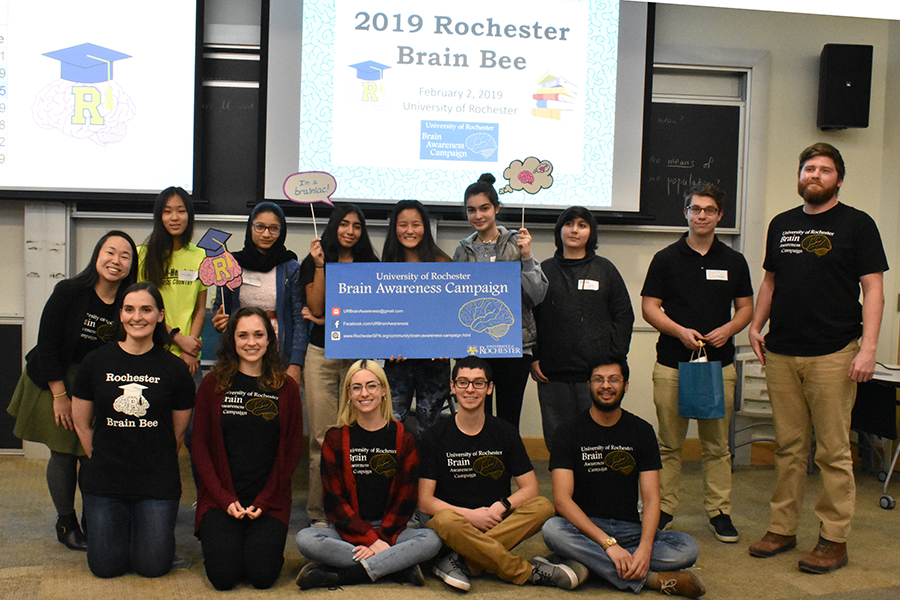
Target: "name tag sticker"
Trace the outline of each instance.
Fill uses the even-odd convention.
[[[706,271],[706,280],[728,281],[728,270],[716,270],[710,269]]]
[[[584,280],[579,280],[578,285],[578,289],[582,290],[595,291],[599,290],[599,282],[595,280],[586,279]]]
[[[243,276],[242,279],[242,283],[245,284],[256,287],[261,287],[261,281],[259,278],[252,276]]]
[[[178,280],[186,282],[192,282],[198,279],[198,271],[194,270],[178,270]]]

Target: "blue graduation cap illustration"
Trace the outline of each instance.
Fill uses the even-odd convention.
[[[197,246],[205,250],[207,257],[217,256],[226,251],[226,242],[233,234],[212,228],[210,228],[198,242]]]
[[[113,79],[113,62],[132,57],[129,55],[89,43],[79,45],[47,53],[43,55],[61,62],[61,79],[77,83],[102,83]]]
[[[356,78],[367,81],[380,81],[384,75],[383,71],[392,67],[384,65],[374,61],[369,60],[349,66],[357,70]]]

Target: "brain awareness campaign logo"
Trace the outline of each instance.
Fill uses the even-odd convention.
[[[278,415],[278,406],[276,402],[271,399],[262,397],[255,397],[246,402],[245,407],[250,414],[261,417],[267,421],[270,421]]]
[[[142,390],[148,387],[134,383],[118,386],[123,390],[123,394],[116,398],[113,404],[113,409],[118,412],[134,417],[142,417],[146,415],[150,405],[148,401],[142,396]]]
[[[504,471],[504,466],[502,461],[496,456],[483,456],[476,459],[473,464],[473,470],[480,475],[494,479],[501,477]]]
[[[512,312],[504,302],[495,298],[482,298],[467,302],[459,310],[459,320],[465,326],[478,333],[487,332],[494,340],[498,340],[506,334],[515,322]]]
[[[47,84],[37,95],[32,108],[32,115],[37,125],[44,129],[57,129],[67,136],[79,139],[87,139],[102,146],[122,141],[128,132],[126,123],[136,116],[136,108],[132,99],[113,77],[114,63],[132,56],[90,43],[83,44],[42,54],[60,62],[60,78]]]
[[[829,252],[832,248],[831,242],[827,236],[819,234],[806,236],[801,243],[801,246],[805,251],[814,253],[818,256],[823,256]]]
[[[636,466],[636,461],[630,453],[622,450],[617,450],[608,453],[605,458],[605,463],[607,467],[621,472],[627,476]]]
[[[369,465],[374,473],[385,476],[387,478],[391,478],[395,475],[397,462],[394,455],[387,453],[382,453],[376,454],[371,458]]]

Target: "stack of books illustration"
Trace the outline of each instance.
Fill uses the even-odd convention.
[[[533,95],[535,106],[531,111],[532,116],[557,120],[561,120],[564,114],[570,112],[574,109],[577,92],[577,87],[565,78],[553,75],[548,71],[539,79],[536,91]]]

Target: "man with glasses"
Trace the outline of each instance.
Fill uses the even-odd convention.
[[[678,505],[683,446],[689,422],[678,415],[678,364],[696,358],[702,346],[709,361],[721,361],[725,396],[725,413],[722,419],[697,419],[705,484],[704,505],[712,531],[720,542],[735,543],[740,537],[730,518],[732,479],[729,428],[733,411],[736,378],[733,337],[750,323],[753,311],[753,291],[747,262],[744,256],[717,239],[715,229],[722,217],[724,193],[713,184],[700,182],[686,189],[684,213],[689,229],[678,241],[658,252],[651,261],[642,291],[642,313],[645,320],[660,332],[657,347],[657,360],[653,371],[654,399],[658,420],[658,439],[662,462],[660,477],[661,505],[659,528],[668,528]]]
[[[542,528],[545,544],[559,556],[577,561],[617,588],[638,593],[644,586],[664,593],[696,598],[705,594],[705,588],[693,573],[683,570],[694,564],[699,554],[699,546],[695,539],[685,533],[657,530],[660,503],[659,486],[660,457],[652,425],[622,409],[621,404],[628,387],[629,369],[625,358],[611,357],[600,361],[590,375],[591,407],[559,426],[553,440],[549,466],[551,472],[555,507],[560,516],[549,519]],[[643,518],[639,512],[639,491],[643,509]]]
[[[520,542],[535,534],[554,512],[551,501],[539,495],[538,481],[521,439],[515,427],[496,417],[484,414],[483,405],[493,386],[490,364],[476,355],[456,360],[452,373],[451,392],[457,397],[458,409],[454,416],[443,418],[422,436],[420,449],[419,510],[430,517],[426,525],[436,531],[450,550],[435,562],[433,572],[448,585],[462,591],[470,590],[469,577],[485,571],[492,572],[502,579],[519,585],[531,583],[572,589],[580,582],[573,569],[565,564],[557,565],[543,559],[530,561],[509,552]],[[510,482],[514,477],[518,490],[512,494]]]

